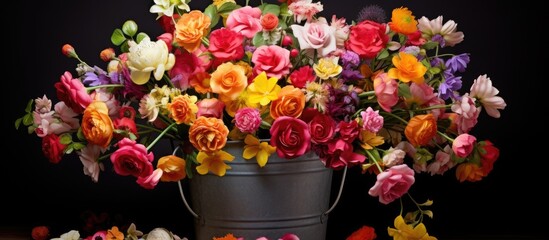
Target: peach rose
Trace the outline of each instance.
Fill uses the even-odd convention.
[[[95,100],[84,110],[81,127],[83,135],[88,141],[90,143],[98,145],[104,148],[108,147],[113,136],[114,126],[111,119],[108,114],[109,112],[107,106],[104,102]]]
[[[216,118],[198,117],[191,126],[189,130],[189,139],[191,143],[194,147],[200,151],[208,152],[212,152],[220,150],[226,145],[227,138],[229,131],[227,127],[221,119]]]
[[[201,38],[207,34],[211,23],[211,19],[200,11],[194,10],[182,15],[178,21],[175,27],[175,40],[179,45],[187,50],[187,51],[192,52],[199,48],[201,44]]]
[[[186,161],[183,159],[174,155],[168,155],[161,157],[158,161],[157,168],[162,170],[163,172],[162,176],[161,176],[160,180],[166,182],[175,182],[184,179],[186,176]]]
[[[175,120],[176,123],[179,124],[183,123],[188,124],[195,120],[198,110],[198,106],[196,105],[197,97],[195,96],[190,96],[187,94],[183,95],[179,95],[172,99],[172,102],[167,104],[167,108],[170,112],[170,117]]]
[[[220,64],[217,68],[211,75],[210,84],[213,93],[217,93],[223,96],[219,99],[227,99],[233,100],[237,98],[244,90],[247,87],[248,83],[244,68],[231,62]]]
[[[209,73],[205,72],[199,72],[197,73],[192,75],[189,80],[190,84],[194,89],[197,92],[203,94],[207,93],[212,91],[210,85],[210,79],[211,77]]]
[[[278,95],[278,99],[272,101],[270,109],[270,113],[274,120],[281,116],[286,116],[298,118],[301,114],[305,106],[305,96],[301,89],[295,87],[291,85],[287,85],[281,89]]]
[[[415,147],[427,145],[435,136],[437,133],[437,125],[435,117],[431,114],[427,114],[423,115],[417,115],[412,118],[409,122],[405,129],[405,135],[409,142]]]

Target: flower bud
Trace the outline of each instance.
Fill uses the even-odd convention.
[[[284,47],[289,46],[293,43],[293,39],[290,36],[286,35],[285,35],[282,40],[282,46]]]
[[[290,55],[293,59],[294,58],[298,56],[299,52],[297,49],[293,49],[290,51]]]
[[[108,62],[113,59],[116,57],[114,56],[116,56],[113,48],[106,48],[100,52],[100,57],[104,62]]]
[[[64,44],[66,45],[63,45],[62,49],[62,53],[66,56],[70,58],[73,57],[77,57],[77,55],[74,48],[69,44]]]

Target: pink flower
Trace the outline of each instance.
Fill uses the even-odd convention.
[[[197,117],[203,116],[206,117],[212,117],[222,119],[223,115],[223,112],[225,105],[222,101],[220,101],[216,98],[205,98],[207,99],[203,99],[197,103],[198,108]]]
[[[374,76],[374,89],[377,100],[381,108],[387,112],[391,112],[391,108],[396,105],[399,99],[398,96],[398,82],[395,80],[388,77],[387,73],[382,73]]]
[[[116,98],[116,97],[113,93],[108,91],[104,88],[101,88],[90,93],[90,97],[93,99],[99,100],[105,102],[109,111],[108,114],[111,118],[116,118],[119,114],[120,107],[120,103]]]
[[[390,38],[385,34],[386,28],[385,24],[382,24],[367,20],[358,23],[350,28],[350,33],[345,45],[346,49],[352,51],[356,53],[362,58],[367,59],[371,59],[375,57],[386,45]]]
[[[493,88],[490,78],[488,78],[486,74],[480,76],[476,79],[471,87],[470,92],[471,97],[479,99],[479,100],[487,112],[487,114],[495,118],[499,118],[501,113],[497,110],[506,108],[506,104],[502,97],[496,96],[499,92],[494,86]]]
[[[144,177],[138,177],[137,181],[136,182],[141,186],[146,189],[153,189],[158,183],[163,173],[162,169],[157,169],[153,171],[151,175]]]
[[[210,60],[203,56],[199,57],[203,52],[208,50],[203,46],[201,45],[199,49],[196,50],[192,53],[185,51],[178,50],[174,52],[175,58],[175,64],[169,72],[170,77],[175,86],[183,90],[187,89],[189,86],[189,77],[196,73],[203,72],[211,65]]]
[[[376,133],[383,127],[384,119],[383,117],[379,115],[379,111],[378,110],[374,111],[370,106],[366,110],[361,112],[361,115],[363,124],[362,128],[371,132]]]
[[[49,100],[45,94],[42,98],[37,98],[34,100],[35,106],[35,112],[40,113],[46,113],[51,111],[52,103],[50,99]]]
[[[411,98],[407,98],[406,101],[407,104],[410,105],[414,104],[418,106],[423,106],[427,104],[437,98],[437,97],[434,92],[434,89],[430,86],[425,83],[418,84],[414,83],[413,82],[410,86],[410,92],[412,96]]]
[[[456,119],[456,124],[458,129],[458,133],[467,133],[476,125],[478,121],[478,117],[480,113],[480,108],[477,108],[475,104],[475,100],[467,94],[465,94],[460,101],[456,101],[451,107],[452,111],[458,114],[458,116]]]
[[[235,114],[235,118],[234,119],[236,127],[242,132],[245,133],[255,133],[259,128],[261,124],[262,119],[260,115],[259,110],[255,108],[254,108],[247,107],[239,109]]]
[[[439,150],[436,154],[435,159],[435,161],[431,163],[427,166],[427,170],[431,175],[432,176],[437,174],[441,175],[445,173],[447,170],[451,169],[455,165],[453,161],[451,161],[450,154],[452,150],[448,144],[444,149],[444,151]]]
[[[295,22],[300,22],[304,19],[307,19],[307,21],[310,21],[314,15],[322,11],[323,11],[323,6],[320,2],[312,3],[312,0],[298,0],[300,1],[295,1],[288,6],[288,9],[293,13]]]
[[[374,186],[370,189],[368,193],[372,196],[376,197],[379,196],[379,201],[384,204],[388,204],[399,198],[407,192],[415,180],[414,175],[414,171],[405,164],[401,164],[392,167],[377,175],[377,180]]]
[[[299,88],[304,88],[307,83],[312,82],[315,80],[316,76],[315,76],[313,71],[314,71],[312,67],[308,65],[304,66],[299,68],[300,69],[295,70],[289,75],[288,80],[294,87]]]
[[[226,27],[231,30],[235,32],[240,33],[249,39],[253,38],[256,33],[262,30],[260,21],[261,15],[261,10],[256,7],[245,6],[235,10],[230,13],[227,19],[226,23]]]
[[[97,232],[92,236],[85,239],[86,240],[99,240],[97,239],[106,240],[107,238],[107,232],[105,231],[99,231]]]
[[[278,155],[283,158],[291,159],[296,158],[306,153],[309,149],[311,137],[306,123],[299,119],[286,116],[281,116],[274,121],[270,130],[271,137],[270,144],[275,147]]]
[[[324,144],[330,141],[334,137],[336,130],[336,123],[334,119],[328,115],[319,113],[308,123],[311,135],[311,139],[313,143],[320,144]]]
[[[342,139],[338,139],[328,143],[326,153],[329,153],[325,156],[325,163],[326,167],[329,167],[337,170],[342,168],[346,166],[353,166],[362,163],[366,160],[365,156],[361,154],[355,153],[352,144]]]
[[[300,240],[298,236],[297,235],[288,233],[288,234],[283,235],[279,240]]]
[[[317,51],[319,57],[323,57],[327,55],[336,50],[336,42],[335,35],[333,29],[329,26],[324,18],[320,18],[316,21],[312,22],[306,22],[303,26],[295,24],[291,26],[291,28],[296,38],[298,39],[301,50],[308,49],[312,49]]]
[[[79,128],[80,126],[80,121],[78,118],[78,114],[77,114],[63,102],[59,102],[55,104],[54,108],[56,116],[60,119],[60,122],[67,124],[71,129],[75,130]],[[59,125],[59,119],[57,122],[58,122]]]
[[[92,102],[92,98],[88,94],[85,87],[79,79],[73,79],[71,72],[66,71],[61,77],[59,82],[55,83],[56,92],[59,100],[64,102],[68,106],[75,112],[80,115],[86,107]]]
[[[235,32],[226,28],[221,28],[211,32],[210,37],[210,43],[208,49],[211,54],[219,61],[224,62],[236,60],[240,60],[244,55],[244,48],[243,43],[244,37],[241,33]]]
[[[253,71],[255,75],[259,75],[261,72],[265,71],[268,77],[274,77],[280,79],[289,73],[290,69],[292,65],[290,61],[290,51],[286,49],[276,45],[270,45],[268,46],[264,45],[257,48],[254,52],[252,57],[252,61],[254,65]]]
[[[455,138],[452,144],[452,149],[453,151],[456,155],[457,156],[461,158],[467,157],[473,150],[476,139],[475,137],[466,133],[462,134],[461,134]]]
[[[53,134],[49,134],[42,138],[42,150],[44,155],[48,158],[51,163],[55,163],[56,164],[60,162],[62,157],[64,153],[63,154],[64,149],[65,151],[66,145],[60,143],[60,139],[58,135]]]
[[[141,144],[137,144],[135,141],[125,138],[117,143],[118,148],[110,157],[112,163],[114,167],[115,172],[120,175],[125,176],[131,175],[135,177],[147,177],[151,175],[153,171],[153,167],[151,163],[154,159],[153,153],[147,153],[147,150],[145,146]]]
[[[101,153],[101,147],[97,145],[92,144],[88,144],[88,145],[78,152],[79,158],[83,164],[83,168],[84,174],[91,177],[93,182],[98,182],[99,172],[104,169],[104,164],[97,161]]]
[[[339,19],[334,15],[333,14],[330,26],[333,30],[335,35],[336,41],[336,47],[339,49],[344,49],[345,41],[347,40],[350,30],[350,26],[346,23],[346,19],[344,18],[339,18]]]
[[[168,52],[171,52],[173,47],[172,45],[173,41],[173,30],[171,33],[167,32],[157,37],[157,40],[161,40],[165,42],[167,47],[168,47]],[[171,22],[171,19],[170,20]]]
[[[80,127],[79,120],[76,118],[77,114],[71,109],[66,106],[64,102],[58,102],[55,106],[55,111],[51,111],[46,113],[41,114],[37,112],[33,112],[33,119],[36,126],[35,132],[39,137],[43,137],[49,134],[56,134],[58,135]]]

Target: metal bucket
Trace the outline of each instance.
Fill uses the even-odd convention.
[[[240,142],[228,142],[224,150],[236,157],[229,165],[233,167],[222,178],[212,174],[202,175],[194,175],[190,182],[191,206],[189,206],[182,191],[183,199],[190,212],[196,217],[195,222],[196,240],[210,240],[214,237],[222,237],[229,233],[247,240],[254,240],[260,237],[266,237],[270,239],[278,239],[287,233],[292,233],[304,240],[322,240],[326,239],[327,214],[333,207],[329,209],[330,193],[332,178],[332,170],[325,167],[316,154],[310,152],[296,159],[287,159],[279,158],[276,153],[271,155],[266,166],[261,169],[254,159],[246,160],[242,158],[244,143]]]

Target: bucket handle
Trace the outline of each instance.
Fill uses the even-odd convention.
[[[347,166],[344,167],[342,178],[339,189],[338,194],[335,200],[332,204],[331,207],[320,216],[320,222],[323,223],[325,222],[329,213],[335,208],[339,201],[342,194],[343,189],[346,177],[347,170]]]
[[[200,216],[192,210],[192,209],[188,203],[185,197],[182,186],[181,181],[178,181],[178,186],[181,197],[187,209],[195,218],[200,219]],[[181,146],[177,146],[174,150],[172,154],[173,155],[175,155],[178,149],[179,151],[180,147]]]

